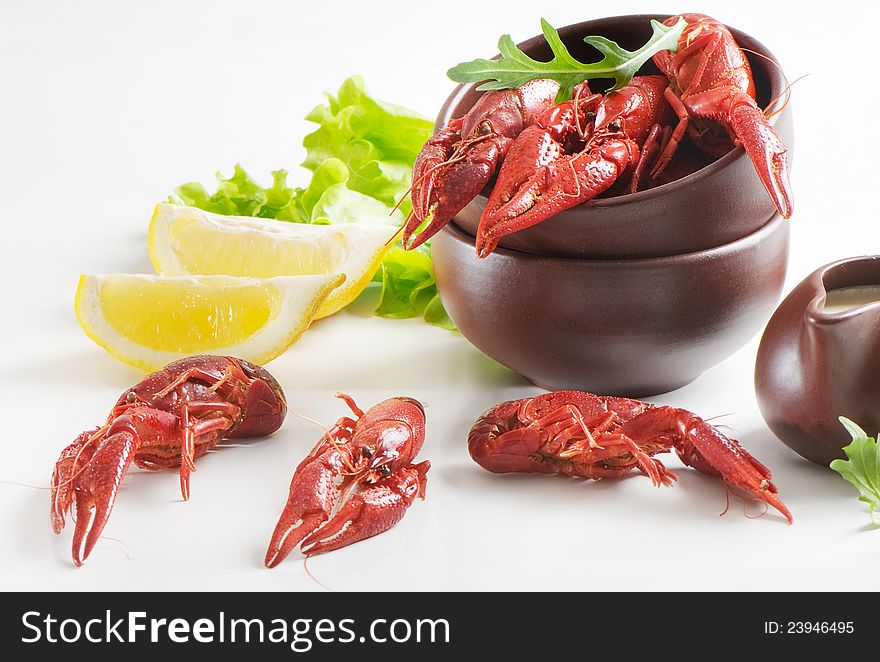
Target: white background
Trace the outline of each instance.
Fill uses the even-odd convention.
[[[752,34],[773,49],[791,79],[807,74],[793,89],[796,136],[792,257],[787,290],[824,262],[880,250],[875,176],[880,136],[875,75],[880,17],[875,3],[689,2],[588,2],[372,2],[1,2],[0,7],[0,266],[2,270],[0,479],[46,486],[57,454],[77,433],[102,422],[118,395],[142,374],[115,361],[85,337],[73,317],[72,298],[79,273],[150,272],[145,233],[153,205],[182,181],[210,179],[239,161],[257,177],[284,166],[303,182],[301,139],[312,127],[301,118],[348,75],[359,72],[377,96],[433,115],[452,88],[444,71],[459,61],[490,55],[502,31],[519,40],[537,33],[539,15],[560,26],[610,13],[703,11]],[[426,502],[416,502],[400,525],[376,538],[308,562],[319,581],[336,590],[523,589],[698,589],[880,589],[876,567],[880,540],[854,490],[830,471],[803,461],[774,438],[761,420],[753,396],[752,373],[757,340],[686,388],[653,400],[682,406],[708,417],[721,415],[745,446],[770,467],[796,522],[788,527],[776,513],[749,520],[762,509],[735,500],[724,517],[724,485],[664,457],[680,479],[673,488],[657,489],[638,473],[623,481],[584,482],[537,476],[492,476],[473,464],[466,451],[465,436],[476,417],[495,402],[540,392],[454,335],[415,320],[395,321],[343,313],[315,325],[293,349],[269,365],[296,410],[329,424],[346,411],[332,392],[351,392],[364,408],[390,395],[410,394],[428,405],[428,436],[422,456],[433,461]],[[120,541],[102,540],[82,569],[70,561],[71,530],[51,534],[47,491],[0,483],[0,589],[184,589],[321,590],[295,556],[273,571],[262,567],[264,550],[286,495],[292,470],[321,432],[292,415],[274,438],[213,453],[200,461],[189,503],[181,503],[176,474],[135,472],[127,477],[105,534]]]

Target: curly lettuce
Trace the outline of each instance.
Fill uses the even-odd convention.
[[[869,512],[872,523],[876,526],[880,526],[880,439],[869,437],[865,431],[854,422],[844,417],[840,417],[840,422],[852,436],[852,442],[843,448],[847,460],[835,459],[830,464],[830,468],[837,472],[855,487],[859,493],[859,500],[869,505]]]

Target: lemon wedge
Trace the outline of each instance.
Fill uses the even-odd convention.
[[[170,275],[219,274],[264,278],[284,276],[341,273],[346,277],[343,285],[332,292],[317,312],[318,319],[333,314],[353,301],[369,283],[381,264],[391,238],[399,229],[392,225],[360,224],[316,225],[292,223],[259,218],[219,215],[191,207],[169,204],[158,204],[149,226],[149,254],[157,273]]]
[[[283,352],[302,335],[330,293],[344,281],[342,274],[276,277],[263,279],[211,275],[207,276],[167,276],[115,274],[81,276],[75,298],[75,315],[86,334],[115,358],[144,370],[153,371],[176,359],[193,354],[222,354],[236,356],[258,364],[266,363]]]

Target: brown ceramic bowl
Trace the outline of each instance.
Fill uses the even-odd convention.
[[[635,194],[591,201],[561,213],[531,228],[507,236],[499,242],[502,247],[538,254],[612,258],[655,257],[691,252],[726,244],[751,234],[766,224],[775,213],[775,208],[741,146],[716,161],[681,179]],[[668,15],[630,15],[587,21],[559,29],[560,36],[575,57],[584,61],[596,60],[598,54],[581,41],[588,35],[605,35],[631,50],[643,45],[651,34],[650,18],[663,19]],[[759,106],[764,107],[785,90],[786,82],[774,57],[762,44],[746,34],[731,28],[739,45],[745,49],[752,68]],[[482,94],[476,91],[476,83],[457,87],[444,104],[436,121],[436,127],[444,127],[450,119],[464,115]],[[456,216],[456,222],[468,233],[474,235],[487,198],[481,194]],[[792,155],[793,131],[791,109],[789,104],[770,121]],[[518,44],[527,54],[537,59],[549,59],[551,54],[543,37],[538,36]],[[640,73],[658,73],[651,62]],[[602,80],[593,89],[606,89]]]
[[[716,248],[676,256],[633,260],[592,260],[534,255],[500,248],[483,260],[476,256],[473,237],[451,223],[431,240],[437,284],[444,306],[464,336],[485,353],[546,389],[580,389],[605,394],[643,396],[669,391],[686,384],[745,344],[762,326],[779,298],[786,274],[790,225],[777,216],[761,229],[741,239]]]

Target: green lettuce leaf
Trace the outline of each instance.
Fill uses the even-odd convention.
[[[840,421],[851,435],[853,441],[843,448],[848,460],[835,459],[830,464],[830,468],[837,472],[857,489],[860,495],[859,500],[868,504],[872,523],[876,526],[880,526],[880,444],[877,439],[870,437],[854,422],[841,416]]]
[[[303,139],[307,157],[302,165],[313,172],[305,188],[288,187],[286,170],[273,171],[271,187],[263,187],[237,163],[230,178],[218,173],[216,192],[210,193],[199,182],[190,182],[177,188],[169,201],[196,207],[219,214],[263,217],[298,223],[329,224],[360,222],[365,218],[377,219],[384,223],[401,225],[411,206],[407,196],[414,162],[423,144],[432,134],[432,123],[410,110],[374,99],[368,93],[361,78],[354,76],[343,82],[336,96],[328,94],[326,103],[313,109],[305,119],[318,124],[318,128]],[[437,292],[427,243],[417,251],[407,252],[396,246],[389,251],[374,281],[382,283],[376,315],[395,318],[422,316],[429,323],[448,329],[455,328],[444,309]]]
[[[389,250],[383,263],[383,283],[379,306],[376,311],[377,315],[395,318],[406,318],[423,315],[428,306],[437,295],[431,261],[428,254],[418,251],[406,251],[396,246]]]
[[[412,166],[424,142],[432,135],[433,127],[431,122],[410,110],[374,99],[368,93],[361,78],[354,75],[342,83],[336,96],[328,94],[326,103],[316,107],[306,116],[307,120],[318,124],[318,128],[304,138],[303,143],[307,153],[303,166],[315,172],[328,158],[340,159],[350,170],[348,186],[356,191],[375,198],[393,207],[406,193],[409,188]]]
[[[216,191],[210,195],[202,184],[197,182],[190,182],[176,188],[168,202],[196,207],[218,214],[261,217],[300,222],[307,222],[297,209],[297,199],[302,190],[288,187],[286,183],[287,170],[272,171],[273,183],[268,189],[263,187],[250,177],[240,165],[236,164],[230,177],[226,178],[219,171],[216,175],[218,182]]]
[[[300,196],[301,207],[309,222],[325,224],[363,222],[364,218],[375,219],[384,224],[401,224],[404,219],[403,213],[375,198],[352,189],[349,185],[351,174],[344,162],[331,156],[315,169],[311,182]]]

